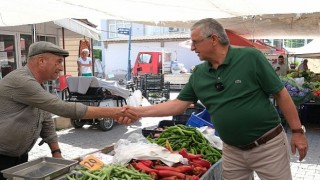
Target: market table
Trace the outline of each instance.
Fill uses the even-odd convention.
[[[320,123],[320,102],[305,102],[307,103],[302,103],[300,106],[300,117],[302,122],[305,123]]]
[[[210,167],[210,168],[205,174],[201,176],[200,180],[223,180],[222,175],[222,159],[220,159],[220,160]],[[88,154],[94,154],[92,153],[100,152],[106,154],[107,154],[111,153],[114,149],[114,145],[110,145],[100,150],[95,151]],[[85,155],[80,157],[74,159],[80,162]]]
[[[202,176],[201,176],[200,180],[223,180],[222,175],[222,159],[220,159],[220,160],[210,167],[210,169]]]
[[[19,165],[3,171],[4,175],[9,179],[34,179],[43,180],[47,179],[60,180],[68,180],[67,175],[73,176],[76,172],[72,170],[76,168],[78,162],[82,161],[82,159],[88,155],[96,153],[100,153],[107,154],[113,156],[114,145],[110,145],[102,149],[92,152],[76,158],[72,160],[58,159],[54,158],[44,157]],[[200,180],[222,180],[222,160],[220,159],[219,161],[212,165],[206,173],[201,176]],[[53,167],[53,165],[58,167]]]

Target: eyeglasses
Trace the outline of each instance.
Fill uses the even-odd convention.
[[[217,82],[216,84],[215,82],[215,87],[219,92],[224,90],[224,86],[222,82]]]
[[[210,38],[212,35],[210,35],[202,39],[198,40],[192,40],[191,42],[191,46],[196,46],[194,45],[198,44],[206,39]]]

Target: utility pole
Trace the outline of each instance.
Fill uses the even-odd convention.
[[[121,34],[127,35],[129,36],[128,45],[128,66],[127,81],[131,80],[131,56],[130,58],[131,50],[131,41],[132,31],[132,27],[128,28],[118,28],[118,33]]]

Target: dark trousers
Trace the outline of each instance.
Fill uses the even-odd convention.
[[[0,153],[0,171],[1,171],[8,168],[24,163],[28,161],[28,155],[27,153],[23,155],[22,155],[19,157],[14,157],[2,155]],[[4,178],[2,173],[0,173],[0,180],[4,180],[7,178]]]

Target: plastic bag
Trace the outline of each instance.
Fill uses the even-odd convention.
[[[171,166],[176,163],[180,162],[186,164],[187,162],[188,161],[179,154],[176,154],[172,153],[163,147],[153,143],[151,143],[144,137],[140,134],[136,133],[132,133],[127,139],[121,139],[115,144],[114,148],[115,154],[113,157],[113,163],[116,163],[125,164],[129,162],[133,159],[142,160],[160,160],[164,163],[169,166]]]
[[[207,126],[202,126],[204,127],[197,128],[206,138],[211,144],[214,147],[220,150],[222,150],[223,143],[221,139],[219,138],[221,137],[216,136],[215,129],[212,128]]]
[[[142,104],[142,92],[140,90],[136,90],[136,92],[135,90],[131,96],[130,95],[128,99],[129,105],[130,105],[135,107],[143,105]]]

